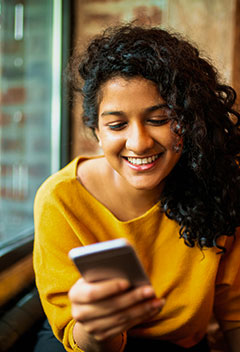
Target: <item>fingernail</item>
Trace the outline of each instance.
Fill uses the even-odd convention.
[[[166,300],[164,299],[156,299],[152,301],[152,307],[155,308],[162,308],[164,305]]]
[[[145,287],[143,290],[143,296],[147,298],[151,297],[155,295],[155,293],[153,289],[154,288],[149,287]]]
[[[130,285],[130,283],[126,280],[121,280],[119,283],[121,289],[123,290],[127,289]]]

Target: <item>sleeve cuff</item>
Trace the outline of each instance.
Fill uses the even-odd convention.
[[[111,350],[113,352],[123,352],[125,348],[127,340],[127,332],[125,331],[121,334],[122,336],[121,343],[119,346],[119,340],[114,340],[111,342],[111,346],[108,347],[109,351]],[[79,347],[74,340],[73,335],[73,328],[75,324],[74,320],[73,322],[69,328],[69,343],[71,347],[71,349],[75,352],[83,352],[85,351],[79,348]]]

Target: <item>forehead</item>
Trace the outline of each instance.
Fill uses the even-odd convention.
[[[100,95],[99,108],[107,106],[110,107],[116,107],[120,105],[122,107],[126,106],[126,108],[135,104],[147,107],[160,103],[164,103],[164,101],[160,95],[156,84],[151,81],[141,77],[136,77],[127,79],[122,77],[114,77],[102,85]]]

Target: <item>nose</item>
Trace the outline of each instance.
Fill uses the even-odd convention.
[[[145,126],[140,123],[136,123],[129,126],[127,138],[126,143],[126,148],[130,151],[134,152],[136,154],[140,155],[145,153],[149,150],[154,146],[154,140],[150,134],[146,126]]]

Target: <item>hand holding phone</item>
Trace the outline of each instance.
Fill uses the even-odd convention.
[[[150,285],[150,282],[139,259],[133,247],[124,239],[115,239],[117,240],[112,240],[75,248],[69,252],[69,256],[74,262],[84,279],[88,282],[95,282],[108,279],[117,278],[121,278],[126,279],[130,282],[131,286],[136,287],[142,285]]]
[[[163,300],[157,298],[146,274],[132,246],[124,239],[118,239],[75,248],[69,252],[69,256],[74,262],[82,276],[70,289],[69,296],[72,308],[72,315],[77,323],[77,329],[79,329],[79,339],[77,331],[74,337],[81,347],[82,337],[82,330],[88,336],[99,341],[114,337],[134,326],[153,318],[162,308],[164,304]]]

